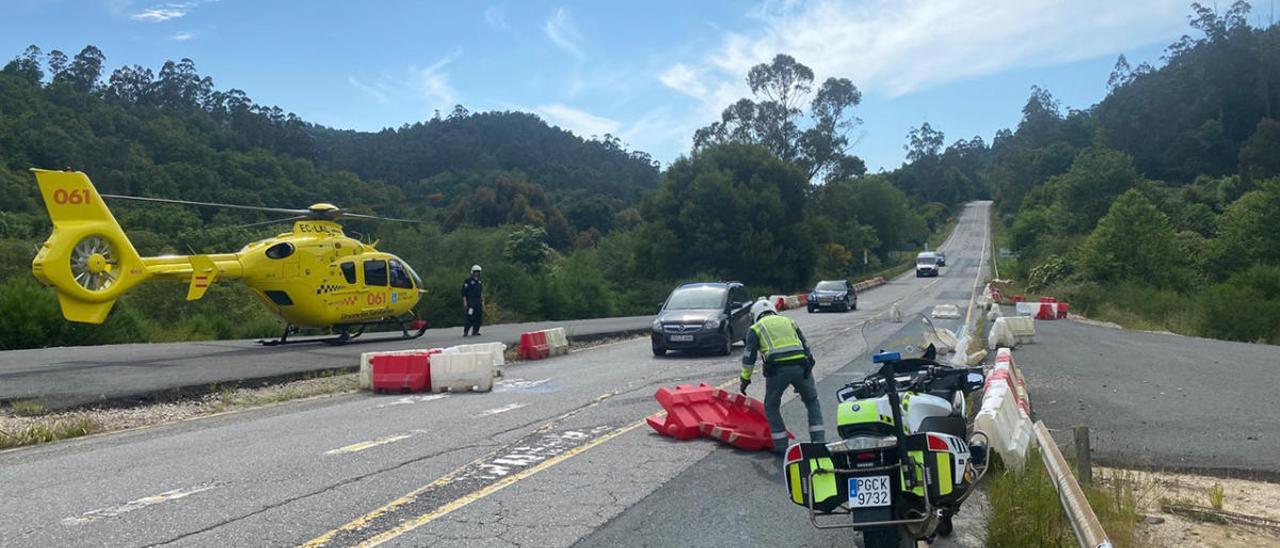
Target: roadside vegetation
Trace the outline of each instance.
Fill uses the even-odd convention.
[[[985,545],[992,548],[1012,548],[1028,546],[1070,548],[1078,544],[1052,481],[1044,466],[1038,449],[1032,448],[1028,452],[1025,468],[1021,475],[1005,468],[997,455],[993,455],[992,467],[985,481],[985,491],[991,507],[991,514],[987,522]],[[1146,546],[1139,532],[1139,498],[1151,490],[1133,478],[1122,474],[1114,474],[1096,485],[1083,486],[1087,498],[1113,545],[1121,548]]]

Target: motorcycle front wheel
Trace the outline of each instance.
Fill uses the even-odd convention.
[[[870,529],[863,531],[864,548],[915,548],[916,544],[915,539],[910,535],[901,527],[893,527],[895,528],[875,529]]]

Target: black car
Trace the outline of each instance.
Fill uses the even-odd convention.
[[[663,356],[669,350],[712,350],[721,355],[728,355],[734,342],[744,339],[751,324],[750,309],[752,303],[744,286],[737,282],[715,282],[711,283],[691,283],[682,285],[673,290],[663,304],[652,324],[651,331],[652,350],[655,356]]]
[[[857,309],[857,292],[847,280],[826,280],[818,283],[808,296],[807,311],[811,313],[820,310],[838,310],[845,312]]]

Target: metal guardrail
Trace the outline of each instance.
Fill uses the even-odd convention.
[[[1033,428],[1041,451],[1042,458],[1049,473],[1077,540],[1082,548],[1111,548],[1111,544],[1100,522],[1090,506],[1084,493],[1055,442],[1042,421],[1036,421]]]

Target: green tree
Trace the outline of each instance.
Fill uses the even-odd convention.
[[[757,144],[763,146],[780,159],[801,166],[809,179],[834,171],[844,174],[865,172],[865,166],[858,168],[861,162],[848,153],[850,145],[848,133],[861,123],[851,112],[861,101],[861,93],[849,79],[830,77],[822,83],[810,102],[807,117],[801,106],[813,91],[814,73],[810,68],[786,54],[778,54],[768,63],[761,63],[751,68],[746,80],[756,100],[743,98],[723,110],[720,120],[698,130],[693,137],[695,150],[727,143]]]
[[[761,145],[726,144],[702,148],[672,164],[657,191],[644,198],[641,209],[645,222],[641,229],[636,260],[658,276],[671,279],[702,273],[713,273],[719,277],[772,287],[794,289],[808,283],[814,261],[814,243],[804,229],[805,193],[809,180],[799,169],[779,159]]]
[[[1145,282],[1158,287],[1175,287],[1185,279],[1185,272],[1182,267],[1184,254],[1166,217],[1150,200],[1137,189],[1131,189],[1114,201],[1093,232],[1079,250],[1079,265],[1087,279],[1100,282],[1125,281]]]
[[[1276,212],[1280,210],[1280,177],[1260,182],[1260,189],[1247,193],[1230,205],[1218,220],[1217,236],[1213,243],[1216,259],[1214,263],[1219,274],[1235,272],[1256,264],[1280,265],[1280,225],[1275,220]]]

